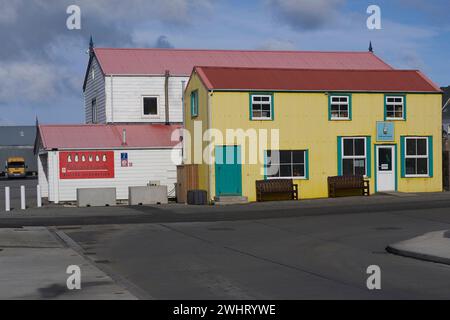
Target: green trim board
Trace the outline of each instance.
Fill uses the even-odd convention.
[[[198,107],[199,103],[198,98],[198,90],[195,90],[191,92],[190,102],[191,106],[191,117],[197,117],[199,112]]]
[[[350,93],[346,93],[332,92],[328,94],[328,120],[331,121],[351,121],[352,119],[352,94]],[[336,97],[334,96],[343,96],[348,97],[349,107],[349,111],[348,109],[349,114],[348,119],[332,119],[331,111],[332,97]]]
[[[391,94],[388,93],[384,94],[384,121],[406,121],[407,119],[407,98],[406,94]],[[402,97],[403,99],[403,118],[395,119],[388,119],[387,116],[387,97]]]
[[[272,121],[275,119],[274,116],[274,96],[273,92],[250,92],[249,95],[249,120],[254,121]],[[252,105],[253,103],[253,96],[255,96],[256,95],[264,95],[271,96],[271,118],[269,119],[253,119]]]

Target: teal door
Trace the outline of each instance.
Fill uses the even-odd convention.
[[[241,150],[240,146],[216,146],[215,151],[215,159],[216,195],[219,196],[235,195],[242,196],[242,178],[241,155]]]

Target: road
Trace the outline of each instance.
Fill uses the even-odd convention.
[[[130,209],[130,213],[147,211],[146,217],[128,224],[123,220],[120,224],[88,225],[81,220],[79,225],[58,227],[59,231],[67,235],[79,245],[83,253],[109,274],[119,276],[134,284],[142,291],[141,298],[165,299],[450,299],[450,266],[421,261],[389,254],[385,251],[386,245],[432,231],[450,229],[450,202],[438,203],[424,197],[420,200],[380,204],[378,212],[372,205],[336,205],[334,211],[332,200],[322,207],[306,208],[292,206],[284,210],[270,205],[263,211],[255,207],[237,206],[227,210],[228,214],[210,213],[211,218],[207,219],[209,209],[199,208],[197,216],[194,211],[179,213],[177,222],[170,212],[152,208]],[[382,290],[371,291],[366,288],[366,268],[371,265],[377,265],[381,268]],[[240,215],[245,218],[239,220],[232,217]]]

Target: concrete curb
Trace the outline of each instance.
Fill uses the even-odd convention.
[[[450,265],[450,239],[446,235],[450,231],[443,231],[431,232],[412,239],[389,245],[385,250],[389,253],[420,260],[443,264]],[[447,250],[442,250],[443,247],[448,249]]]

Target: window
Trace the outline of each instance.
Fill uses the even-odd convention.
[[[143,115],[146,116],[157,116],[158,114],[158,98],[156,97],[143,97]]]
[[[265,170],[268,179],[281,178],[308,179],[308,151],[304,150],[283,150],[277,151],[269,150],[266,154],[267,156]]]
[[[405,97],[403,96],[386,96],[385,99],[385,120],[405,120]]]
[[[273,95],[250,95],[251,99],[250,118],[252,120],[273,120]]]
[[[191,92],[191,116],[193,117],[197,117],[199,113],[198,106],[199,103],[198,98],[198,90]]]
[[[97,102],[95,97],[91,102],[91,115],[92,123],[97,123]]]
[[[349,95],[331,95],[329,99],[329,119],[332,120],[351,120],[351,96]]]
[[[366,139],[365,137],[357,138],[342,138],[341,155],[341,161],[342,175],[367,175],[367,156]]]
[[[411,176],[429,176],[429,154],[428,137],[405,137],[405,160],[404,162],[406,177]]]

